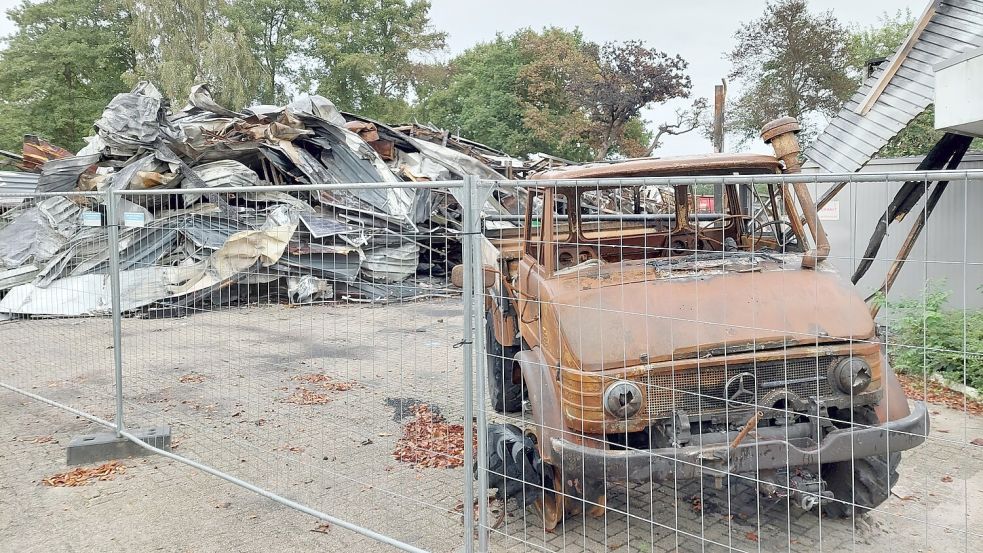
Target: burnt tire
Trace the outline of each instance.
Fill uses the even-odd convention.
[[[842,518],[857,517],[879,506],[889,498],[893,487],[897,482],[899,476],[897,470],[901,457],[900,452],[886,454],[822,465],[821,476],[825,482],[828,490],[833,493],[833,500],[824,504],[823,510],[826,515],[832,518]],[[868,424],[879,424],[872,411],[857,413],[857,422]]]
[[[496,412],[503,413],[518,412],[522,410],[523,392],[521,383],[513,383],[513,358],[521,349],[515,346],[504,346],[498,342],[494,335],[492,312],[486,312],[486,343],[488,387],[489,397],[493,408]]]

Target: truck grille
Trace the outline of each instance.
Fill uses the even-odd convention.
[[[729,379],[742,373],[755,374],[754,397],[746,397],[730,405],[730,411],[751,410],[750,404],[757,404],[765,395],[774,390],[787,390],[804,399],[811,397],[827,397],[833,393],[826,376],[829,368],[837,358],[833,355],[783,360],[765,363],[733,365],[717,365],[690,370],[664,374],[651,374],[647,377],[646,390],[648,417],[653,418],[667,417],[674,411],[683,411],[692,417],[721,414],[728,410],[724,395],[724,387]]]

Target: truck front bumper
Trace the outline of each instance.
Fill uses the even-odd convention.
[[[737,447],[731,448],[728,443],[645,450],[613,450],[588,447],[558,438],[552,438],[553,460],[561,463],[565,480],[579,478],[583,482],[614,481],[646,482],[696,478],[807,466],[816,469],[818,465],[908,450],[924,442],[930,427],[928,413],[924,403],[916,402],[908,416],[877,426],[832,431],[818,444],[808,438],[788,439],[761,439],[750,433]]]

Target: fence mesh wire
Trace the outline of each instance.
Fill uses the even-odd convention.
[[[398,228],[328,217],[255,192],[224,192],[218,209],[171,210],[154,219],[125,218],[152,203],[156,214],[188,192],[122,193],[118,216],[123,417],[127,429],[170,426],[172,452],[304,505],[425,550],[558,551],[832,551],[895,547],[970,551],[979,537],[980,468],[983,464],[983,407],[973,390],[983,386],[982,253],[973,206],[983,200],[979,174],[954,174],[930,215],[925,204],[943,177],[884,175],[851,181],[818,215],[831,248],[815,269],[801,267],[808,251],[821,249],[790,182],[756,177],[569,183],[472,181],[442,199],[471,214],[474,227]],[[0,334],[6,344],[0,383],[115,423],[112,306],[106,194],[40,195],[0,216],[0,233],[34,222],[23,245],[4,242]],[[891,221],[878,252],[869,254],[869,240],[905,182],[917,182],[922,197],[900,221]],[[465,426],[473,424],[485,451],[476,460],[488,494],[465,468]],[[485,192],[517,200],[508,216],[483,212]],[[59,224],[81,224],[83,211],[99,215],[76,239],[58,238]],[[463,293],[448,282],[452,267],[463,263],[477,284]],[[840,180],[814,176],[805,186],[814,199]],[[914,244],[886,294],[881,291],[907,241]],[[924,402],[932,425],[928,436],[920,436],[918,402]],[[465,389],[468,347],[474,346],[474,390]],[[468,342],[462,300],[474,309],[473,345]],[[885,417],[909,421],[887,433],[878,430]],[[849,280],[867,257],[872,263],[854,287]],[[892,368],[907,399],[889,393]],[[468,486],[475,486],[476,507],[464,504]],[[479,524],[473,537],[464,528],[472,513]],[[467,415],[467,395],[475,397],[473,421]],[[872,429],[862,440],[836,437]],[[36,261],[9,270],[25,254]],[[921,235],[908,241],[910,228],[922,225]]]

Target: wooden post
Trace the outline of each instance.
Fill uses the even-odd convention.
[[[726,80],[722,79],[722,84],[715,86],[714,105],[713,134],[713,146],[715,154],[724,152],[724,123],[726,92]]]

